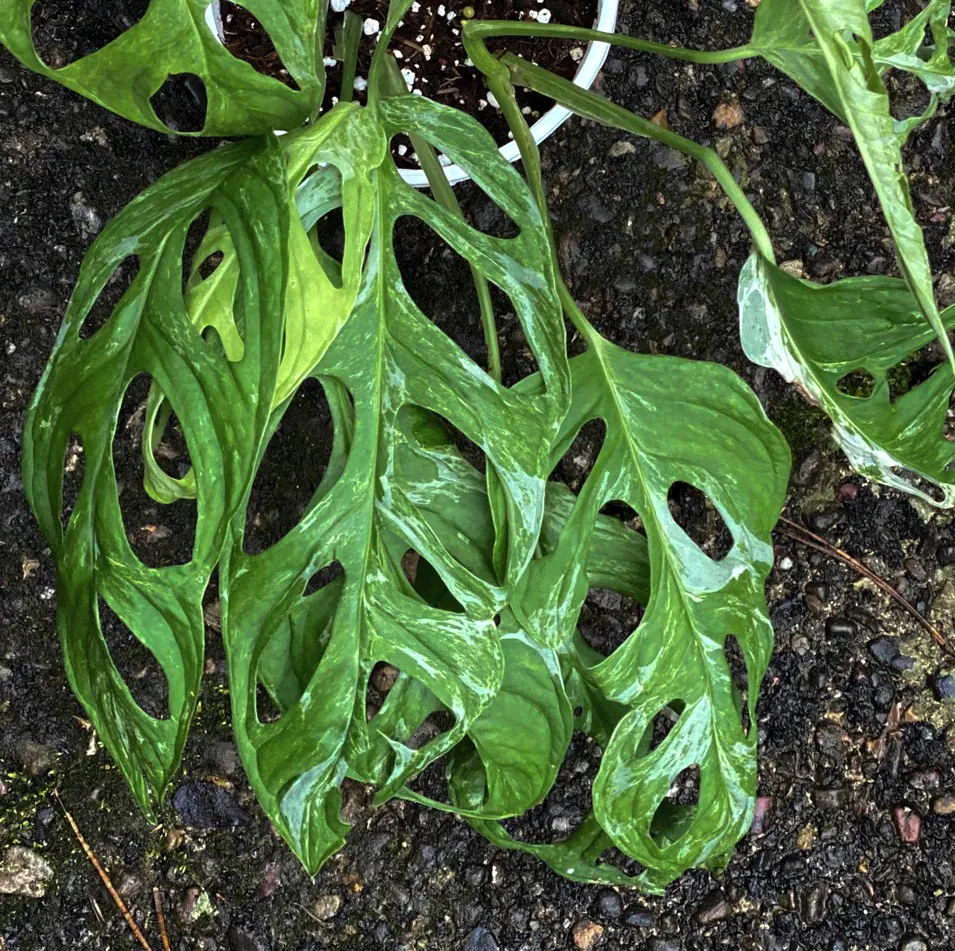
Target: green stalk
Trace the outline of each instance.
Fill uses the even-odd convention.
[[[362,18],[351,10],[345,10],[343,24],[340,39],[341,44],[340,49],[343,66],[343,73],[340,100],[344,102],[352,102],[354,94],[354,84],[356,76],[358,51],[362,32]]]
[[[770,237],[757,213],[727,166],[714,150],[661,127],[602,97],[553,74],[511,53],[506,53],[500,61],[508,67],[515,82],[551,98],[581,116],[613,128],[657,141],[685,154],[704,165],[716,179],[743,219],[759,252],[770,262],[776,262]]]
[[[547,200],[541,174],[539,150],[515,96],[514,83],[531,88],[580,115],[605,125],[658,141],[699,161],[709,169],[742,216],[760,253],[775,263],[771,240],[760,218],[725,164],[715,151],[662,128],[595,94],[509,53],[499,59],[488,50],[484,38],[504,36],[536,36],[578,40],[591,39],[700,62],[727,61],[749,55],[747,46],[711,55],[678,49],[622,36],[561,26],[546,26],[499,21],[466,21],[463,30],[464,45],[475,66],[486,76],[488,84],[500,105],[519,149],[531,190],[544,218],[551,247],[556,261],[556,242],[547,209]],[[566,315],[590,346],[599,346],[600,336],[578,307],[564,281],[559,276],[558,289]],[[722,60],[693,58],[724,56]]]
[[[757,50],[750,45],[715,51],[697,51],[618,34],[557,24],[541,24],[534,22],[500,21],[494,20],[464,21],[465,35],[479,41],[485,38],[519,37],[548,38],[578,42],[602,42],[672,59],[702,64],[719,64],[738,61],[759,55]]]

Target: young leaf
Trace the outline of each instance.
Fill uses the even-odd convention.
[[[849,278],[825,286],[794,278],[754,252],[741,273],[739,292],[742,342],[748,357],[757,363],[774,368],[788,380],[799,384],[833,419],[835,438],[859,473],[941,505],[955,505],[955,476],[950,467],[955,457],[955,445],[942,435],[954,383],[948,364],[938,366],[927,379],[894,401],[890,394],[889,373],[934,338],[930,329],[921,318],[917,304],[903,280],[880,277]],[[860,370],[872,381],[871,393],[861,396],[842,391],[840,381]],[[955,326],[954,306],[940,315],[946,328]],[[920,488],[916,479],[928,480],[938,490],[932,495]]]
[[[222,567],[223,634],[229,658],[235,731],[246,771],[265,809],[309,870],[315,870],[342,841],[338,788],[348,761],[357,760],[370,748],[375,727],[365,722],[365,685],[376,661],[387,660],[427,690],[455,717],[451,728],[416,751],[396,740],[381,796],[393,794],[407,779],[457,743],[497,693],[503,676],[503,653],[492,617],[505,602],[505,589],[523,572],[534,551],[541,524],[550,444],[567,404],[569,385],[563,328],[549,248],[540,213],[516,171],[499,156],[488,134],[472,118],[409,95],[386,99],[362,113],[362,141],[378,142],[371,167],[358,167],[374,186],[366,195],[376,218],[356,307],[315,370],[345,388],[354,404],[354,431],[338,482],[322,484],[300,523],[271,548],[253,557],[244,552],[238,519]],[[543,372],[543,393],[528,398],[495,383],[419,311],[403,284],[392,246],[394,224],[403,215],[418,217],[509,296]],[[416,493],[426,487],[404,485],[396,461],[405,407],[421,407],[445,419],[485,452],[508,502],[506,576],[480,574],[440,541]],[[277,722],[263,723],[255,711],[260,659],[270,639],[301,606],[308,578],[334,560],[345,569],[341,593],[316,670],[296,703]],[[519,227],[517,238],[487,237],[402,182],[385,146],[392,136],[407,129],[418,133],[462,165]],[[465,613],[432,607],[415,591],[402,572],[401,557],[410,548],[434,568]]]
[[[197,76],[204,86],[207,103],[205,124],[199,134],[213,136],[254,135],[276,129],[294,129],[319,109],[324,94],[323,41],[328,0],[244,0],[243,4],[268,32],[285,67],[300,88],[296,91],[233,56],[215,35],[206,18],[210,0],[152,0],[143,18],[103,48],[59,69],[51,68],[38,56],[31,33],[31,13],[35,0],[5,0],[0,26],[0,42],[25,66],[131,120],[160,131],[171,131],[156,113],[150,101],[170,76],[186,74]]]
[[[228,521],[241,504],[249,486],[279,362],[286,274],[285,243],[288,231],[285,164],[275,140],[271,137],[218,149],[170,173],[130,204],[98,237],[84,263],[56,348],[26,418],[23,462],[24,488],[53,554],[57,570],[57,622],[70,683],[147,815],[161,798],[178,763],[194,708],[203,667],[204,630],[202,596],[223,544]],[[183,429],[195,470],[198,520],[191,562],[180,566],[148,568],[137,559],[126,535],[111,448],[121,402],[131,380],[140,373],[149,373],[169,397]],[[237,250],[236,324],[241,328],[245,358],[233,366],[197,333],[187,314],[182,293],[182,252],[189,224],[208,206],[219,214]],[[98,599],[104,600],[157,660],[168,683],[169,718],[153,719],[136,704],[111,657],[99,623]],[[138,256],[139,273],[105,325],[88,339],[81,339],[80,328],[115,267],[130,254]],[[61,527],[63,460],[71,433],[81,439],[85,461],[82,487],[65,532]]]

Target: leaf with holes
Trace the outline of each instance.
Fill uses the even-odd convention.
[[[243,530],[237,519],[221,570],[223,634],[229,659],[235,731],[246,772],[267,812],[306,866],[313,871],[341,844],[344,827],[338,816],[340,783],[351,759],[358,760],[370,746],[375,724],[366,722],[365,686],[376,662],[388,661],[432,694],[454,717],[450,728],[418,749],[394,740],[390,760],[379,777],[382,799],[395,793],[409,777],[455,745],[498,692],[503,676],[503,652],[493,618],[533,555],[542,522],[550,445],[567,405],[569,384],[563,327],[549,247],[541,216],[520,176],[498,154],[489,135],[470,117],[412,95],[384,99],[361,115],[376,217],[356,307],[313,372],[347,391],[354,406],[346,460],[336,482],[323,481],[300,523],[269,549],[252,556],[243,550]],[[393,249],[394,222],[406,214],[421,220],[509,296],[543,374],[542,392],[531,396],[516,394],[495,383],[421,313],[404,287]],[[484,452],[506,498],[506,568],[503,576],[455,555],[438,537],[415,493],[428,487],[403,485],[395,461],[409,407],[422,407],[447,421]],[[273,636],[287,637],[289,618],[307,608],[303,594],[310,577],[333,562],[342,565],[343,581],[318,664],[297,702],[276,721],[264,723],[257,711],[260,660]],[[519,227],[516,238],[495,238],[477,231],[402,181],[385,144],[404,130],[416,132],[456,160]],[[436,571],[464,612],[432,607],[417,593],[402,570],[403,555],[412,549]],[[287,402],[274,413],[275,428]]]
[[[499,627],[504,658],[504,677],[500,692],[472,726],[467,739],[450,752],[450,784],[454,804],[439,803],[406,789],[400,794],[429,805],[482,819],[516,815],[538,804],[552,786],[570,738],[571,715],[557,654],[531,642],[518,628],[512,614],[505,609]],[[438,419],[418,409],[407,416],[404,434],[396,453],[396,474],[446,548],[461,562],[470,562],[478,575],[491,572],[494,539],[485,481],[450,442]],[[340,591],[328,586],[289,620],[288,629],[270,641],[260,667],[260,680],[285,711],[299,699],[317,665],[314,644],[324,645]],[[616,590],[645,602],[649,588],[649,567],[644,536],[611,517],[600,515],[587,560],[593,585]],[[390,762],[392,741],[405,741],[425,718],[443,707],[436,697],[411,678],[401,674],[374,720],[370,748],[364,756],[349,763],[351,775],[372,782]],[[554,544],[573,506],[573,496],[564,485],[548,483],[542,538],[544,549]],[[432,606],[456,607],[456,603],[438,575],[423,561],[419,561],[414,587]],[[522,722],[521,736],[514,736],[513,722]],[[588,715],[594,705],[586,699]]]
[[[908,129],[900,132],[892,115],[889,99],[874,52],[874,41],[863,0],[766,0],[758,9],[752,47],[796,81],[850,127],[877,195],[894,241],[899,268],[922,313],[940,341],[951,365],[955,369],[955,357],[940,317],[934,294],[931,267],[922,232],[915,217],[901,150]],[[819,52],[807,59],[800,50],[794,54],[787,44],[794,40]],[[945,40],[944,55],[947,60],[947,40],[935,21],[931,21],[939,38]],[[901,41],[891,55],[907,47],[906,41]]]
[[[25,66],[131,120],[160,131],[175,131],[159,117],[152,101],[171,77],[192,76],[203,84],[207,111],[200,131],[185,133],[218,136],[254,135],[276,129],[294,129],[318,110],[324,93],[323,46],[327,0],[245,0],[243,5],[252,13],[272,39],[278,55],[299,88],[294,90],[276,79],[257,72],[253,66],[234,57],[216,35],[208,13],[210,0],[151,0],[144,17],[101,49],[56,70],[39,57],[30,26],[36,0],[6,0],[0,22],[0,42]]]
[[[763,584],[772,562],[771,531],[783,503],[789,469],[789,451],[781,435],[766,419],[756,398],[734,374],[718,366],[656,356],[635,355],[594,337],[591,350],[572,361],[573,402],[556,445],[555,458],[560,458],[582,426],[598,417],[606,422],[607,436],[554,549],[532,564],[512,607],[528,631],[546,643],[567,645],[591,580],[576,564],[576,552],[589,548],[598,514],[607,502],[620,500],[638,512],[646,532],[651,574],[651,594],[638,631],[605,659],[579,666],[579,675],[607,700],[628,709],[609,739],[593,789],[596,817],[615,845],[646,866],[645,883],[659,888],[695,864],[713,865],[729,852],[749,825],[755,791],[756,732],[744,733],[723,648],[727,636],[734,636],[744,652],[750,685],[749,716],[754,717],[756,694],[772,649],[772,631],[766,613]],[[691,484],[712,501],[733,537],[732,549],[719,561],[708,556],[674,520],[667,503],[672,485]],[[661,810],[676,775],[692,765],[700,769],[699,802],[682,835],[671,841]],[[684,706],[680,721],[659,748],[643,755],[640,744],[657,713],[677,700]]]
[[[382,158],[383,141],[365,111],[354,105],[344,104],[313,125],[282,138],[288,166],[289,208],[289,272],[286,290],[282,360],[272,401],[274,409],[286,401],[320,360],[354,308],[375,215],[373,175]],[[186,307],[197,330],[204,335],[211,328],[222,342],[229,361],[242,359],[242,342],[233,324],[232,307],[238,273],[238,260],[227,228],[218,220],[213,220],[194,256],[187,290]],[[154,383],[147,406],[143,442],[147,491],[161,503],[195,495],[193,474],[175,480],[163,471],[155,455],[168,410],[161,389]],[[325,251],[315,236],[315,225],[329,213],[342,208],[345,234],[344,252],[340,261]],[[217,262],[210,274],[203,274],[203,265],[210,260]]]
[[[890,381],[904,372],[903,365],[933,341],[934,334],[921,318],[917,303],[903,280],[880,277],[848,278],[826,286],[795,278],[754,253],[741,274],[738,294],[744,351],[754,362],[776,369],[789,381],[798,383],[833,419],[835,439],[859,473],[918,496],[933,504],[955,505],[955,475],[950,468],[955,456],[955,446],[943,433],[954,385],[948,364],[936,366],[925,380],[896,398]],[[870,392],[854,393],[841,382],[860,370]],[[945,327],[955,327],[955,306],[941,314]]]
[[[273,137],[218,149],[170,173],[130,204],[98,237],[84,263],[55,350],[26,419],[22,476],[28,498],[52,551],[57,569],[57,621],[70,682],[104,743],[122,769],[141,807],[151,815],[178,763],[194,708],[203,666],[204,631],[202,597],[226,535],[228,521],[241,504],[251,480],[258,444],[266,425],[280,357],[288,224],[285,161]],[[111,452],[120,405],[132,379],[148,373],[168,396],[182,427],[195,470],[198,519],[191,560],[183,565],[148,568],[134,554],[126,533],[140,526],[125,525]],[[243,361],[230,366],[213,341],[203,341],[187,315],[182,288],[182,256],[188,227],[207,207],[216,210],[238,251],[234,313],[244,349]],[[100,598],[156,658],[168,683],[168,718],[156,719],[138,707],[110,655],[100,624]],[[139,258],[138,274],[106,323],[86,340],[80,327],[115,269],[131,254]],[[85,475],[65,532],[61,524],[63,462],[71,433],[81,439]]]
[[[924,114],[898,123],[894,132],[902,138],[933,115],[939,104],[948,101],[955,92],[955,72],[950,57],[951,31],[946,27],[951,11],[951,0],[929,0],[926,6],[897,31],[873,42],[871,31],[857,37],[857,44],[848,46],[844,52],[863,70],[868,56],[880,78],[893,69],[913,74],[924,83],[932,98]],[[764,0],[757,11],[751,41],[741,52],[760,55],[788,75],[848,125],[848,116],[837,78],[833,76],[827,64],[825,48],[815,38],[802,0]],[[855,22],[872,8],[862,10],[862,4],[852,3]],[[932,45],[926,44],[926,29],[932,34]]]

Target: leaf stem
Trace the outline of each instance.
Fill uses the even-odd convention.
[[[513,37],[547,38],[583,42],[600,42],[683,61],[704,64],[721,64],[739,61],[758,55],[756,49],[749,44],[724,50],[711,51],[687,49],[624,35],[564,25],[495,20],[465,20],[465,33],[475,39]]]
[[[722,159],[714,150],[661,127],[598,95],[510,53],[505,53],[500,61],[510,70],[515,82],[551,98],[579,115],[604,125],[657,141],[687,155],[704,165],[716,179],[747,225],[756,248],[767,260],[776,263],[770,237],[756,211]]]
[[[362,30],[362,19],[353,10],[345,10],[341,36],[341,56],[343,64],[343,72],[340,96],[341,102],[352,102],[354,94],[354,86],[357,69],[357,59]]]

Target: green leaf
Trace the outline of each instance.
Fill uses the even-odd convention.
[[[566,408],[569,386],[564,334],[549,248],[541,217],[525,185],[475,120],[411,95],[389,98],[359,113],[366,157],[356,157],[355,173],[372,183],[365,197],[375,220],[356,306],[313,372],[347,391],[354,406],[354,426],[338,481],[324,480],[299,524],[271,548],[253,557],[242,550],[242,521],[236,518],[221,570],[223,633],[229,659],[235,731],[245,769],[265,809],[309,870],[314,871],[342,842],[338,786],[349,765],[367,755],[379,732],[374,720],[366,723],[365,686],[375,662],[386,660],[435,697],[455,717],[451,728],[417,750],[392,737],[392,755],[379,776],[382,798],[395,793],[409,777],[454,746],[498,693],[503,676],[503,653],[493,617],[534,553],[542,520],[550,444]],[[403,284],[393,252],[394,222],[407,214],[420,219],[509,296],[545,378],[543,393],[528,398],[499,386],[419,311]],[[507,501],[507,564],[503,578],[444,544],[428,517],[427,486],[404,484],[397,463],[401,445],[413,437],[414,406],[445,419],[484,451]],[[303,592],[312,575],[337,560],[345,576],[317,667],[295,704],[275,722],[263,723],[256,713],[256,692],[262,673],[259,662],[273,636],[287,637],[290,619],[305,608]],[[506,239],[486,236],[402,182],[384,144],[403,130],[418,133],[460,164],[518,226],[518,236]],[[464,613],[429,606],[404,576],[400,558],[412,548],[436,571]],[[344,162],[333,151],[323,161]],[[272,415],[276,427],[285,404]]]
[[[289,272],[286,290],[282,359],[272,403],[275,409],[287,400],[318,363],[354,308],[374,220],[373,183],[370,173],[382,159],[385,145],[379,130],[369,125],[366,113],[354,104],[342,105],[312,126],[282,138],[288,164]],[[230,362],[242,359],[242,342],[232,322],[232,305],[239,266],[228,231],[218,220],[213,220],[193,259],[186,300],[190,317],[201,334],[212,328],[221,339]],[[177,481],[164,472],[154,456],[163,426],[156,425],[159,417],[169,412],[159,386],[152,385],[143,436],[146,490],[159,502],[169,502],[181,497],[195,497],[192,473]],[[337,261],[322,249],[314,233],[314,225],[331,211],[341,208],[345,235],[343,260]],[[222,258],[208,277],[201,275],[201,265],[213,254]]]
[[[284,160],[273,137],[218,149],[170,173],[134,201],[99,235],[84,263],[51,360],[29,410],[25,427],[23,474],[27,495],[53,554],[57,570],[57,622],[70,682],[101,738],[124,773],[140,806],[151,815],[154,800],[160,800],[178,763],[194,708],[203,666],[204,632],[202,596],[224,540],[228,523],[246,495],[269,408],[259,398],[273,390],[280,352],[288,225]],[[148,373],[171,398],[194,464],[198,519],[192,559],[185,565],[148,568],[135,556],[126,534],[111,449],[120,406],[130,381],[140,373]],[[212,341],[203,341],[187,315],[182,288],[182,256],[188,225],[209,206],[219,215],[237,250],[234,321],[241,330],[244,359],[231,367]],[[99,622],[98,599],[105,601],[157,660],[168,683],[169,717],[155,720],[136,704],[111,658]],[[129,254],[138,257],[139,272],[105,325],[87,340],[80,337],[80,327],[114,270]],[[85,476],[65,532],[61,527],[63,460],[72,433],[82,441]]]
[[[586,884],[603,884],[624,887],[639,886],[643,891],[660,892],[659,888],[639,877],[632,877],[609,864],[600,862],[600,857],[612,844],[595,817],[591,813],[568,839],[553,843],[530,843],[517,839],[510,835],[500,823],[489,821],[470,821],[471,825],[493,844],[503,849],[525,852],[544,862],[556,873],[569,880]]]
[[[881,73],[895,69],[915,75],[923,82],[935,101],[946,102],[955,92],[955,71],[950,60],[949,51],[951,32],[947,25],[951,15],[951,0],[931,0],[928,4],[898,31],[876,41],[873,46],[873,57]],[[934,47],[927,49],[925,43],[926,30],[931,31]]]
[[[24,65],[124,117],[159,131],[169,132],[149,102],[170,75],[194,74],[204,82],[207,101],[206,124],[198,134],[212,136],[256,135],[274,129],[295,129],[320,108],[324,92],[323,45],[328,0],[244,0],[243,4],[269,34],[285,67],[300,88],[295,91],[277,80],[258,73],[253,66],[234,57],[217,38],[205,19],[210,0],[152,0],[142,19],[100,50],[58,69],[51,68],[38,56],[31,34],[31,13],[35,0],[6,0],[0,22],[0,41]]]
[[[901,151],[904,134],[898,134],[880,69],[874,58],[874,42],[863,0],[765,0],[758,12],[753,35],[753,49],[781,69],[850,126],[894,240],[899,267],[919,307],[941,343],[951,365],[955,369],[955,359],[934,298],[931,268],[922,232],[915,218]],[[802,51],[808,43],[816,47],[819,54],[806,56]]]
[[[794,278],[754,253],[741,273],[739,292],[742,343],[748,356],[756,363],[774,368],[788,380],[797,383],[833,419],[835,439],[859,473],[937,504],[955,505],[955,474],[949,468],[955,456],[955,445],[942,435],[954,382],[948,364],[937,367],[928,379],[893,400],[889,384],[891,372],[934,338],[906,284],[898,279],[879,277],[848,278],[825,286]],[[840,381],[859,370],[868,375],[872,392],[862,397],[840,389]],[[945,327],[955,327],[955,308],[949,308],[941,315]],[[919,479],[928,480],[937,490],[931,494],[917,484]]]
[[[767,421],[756,398],[734,374],[718,366],[658,356],[637,356],[595,337],[588,352],[572,361],[573,400],[554,451],[561,454],[584,424],[593,419],[605,420],[606,439],[553,551],[532,563],[514,609],[530,632],[552,642],[569,638],[590,582],[572,554],[588,547],[599,511],[608,501],[624,501],[639,513],[646,532],[653,589],[639,630],[609,657],[583,669],[583,674],[608,700],[630,708],[610,737],[594,787],[595,816],[618,848],[647,866],[647,883],[662,886],[695,865],[716,863],[748,829],[755,792],[756,730],[744,733],[723,648],[727,635],[735,636],[744,654],[750,687],[749,716],[754,723],[756,694],[772,649],[772,629],[767,619],[763,583],[772,563],[771,530],[782,506],[789,472],[789,450],[778,431]],[[733,536],[734,546],[721,561],[710,559],[675,522],[668,506],[668,492],[675,482],[691,483],[713,502]],[[699,805],[682,836],[672,843],[658,833],[654,820],[676,775],[695,764],[701,775]],[[679,701],[684,709],[678,723],[658,749],[640,756],[640,743],[657,713]]]
[[[781,69],[843,121],[848,123],[848,116],[838,81],[829,70],[824,46],[816,40],[802,0],[764,0],[757,11],[750,45],[739,50],[744,55],[759,55]],[[939,102],[946,102],[955,91],[955,74],[949,56],[950,33],[946,25],[951,11],[951,0],[929,0],[928,4],[898,31],[874,42],[869,29],[867,44],[879,76],[894,68],[917,76],[932,95],[932,101],[925,114],[906,124],[895,126],[902,142],[911,125],[920,124],[933,114]],[[865,68],[866,53],[862,45],[850,45],[844,52],[861,68]],[[870,2],[863,11],[858,3],[853,3],[852,17],[857,25],[860,17],[876,8]],[[926,28],[932,32],[934,48],[925,47]]]

